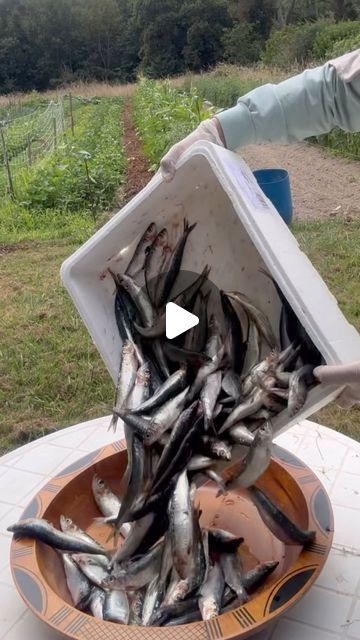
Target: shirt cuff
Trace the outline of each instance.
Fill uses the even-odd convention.
[[[248,108],[244,103],[240,103],[235,106],[226,110],[216,114],[216,116],[223,130],[226,144],[226,147],[231,150],[235,150],[248,144],[255,143],[256,139],[254,125]]]

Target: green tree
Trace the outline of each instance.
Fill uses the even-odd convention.
[[[275,15],[275,9],[273,3],[269,0],[255,0],[250,9],[247,16],[248,22],[251,26],[253,36],[255,40],[257,39],[266,40],[269,36]]]
[[[117,52],[115,58],[115,65],[114,72],[119,79],[126,82],[135,80],[138,66],[140,61],[139,55],[140,43],[140,31],[136,21],[134,3],[130,0],[117,0],[120,17],[120,32],[117,37]]]
[[[231,28],[224,31],[223,39],[224,55],[224,60],[232,64],[237,64],[244,65],[254,63],[259,59],[262,49],[262,42],[259,36],[256,32],[253,25],[245,22],[238,22]]]
[[[229,12],[228,4],[223,0],[198,0],[192,1],[188,0],[183,6],[182,15],[187,31],[187,36],[186,45],[184,49],[184,56],[186,65],[193,70],[207,69],[223,59],[224,49],[223,35],[225,29],[230,27],[233,22]]]
[[[118,52],[118,39],[121,33],[121,24],[119,8],[115,0],[88,0],[83,6],[83,28],[86,35],[86,46],[88,53],[88,57],[86,61],[92,73],[98,77],[106,81],[113,78],[114,74],[113,70],[116,63]]]
[[[184,63],[183,50],[185,43],[185,32],[180,13],[182,3],[181,0],[136,0],[135,7],[135,17],[136,23],[141,33],[140,42],[140,67],[145,74],[153,78],[176,74],[184,71]]]

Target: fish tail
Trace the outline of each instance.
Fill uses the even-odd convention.
[[[216,429],[215,429],[213,417],[211,417],[204,415],[204,428],[206,432],[212,431],[215,436],[217,435]]]
[[[188,220],[185,217],[184,220],[184,233],[187,235],[189,235],[194,228],[196,227],[197,223],[198,222],[196,222],[191,225],[190,225]]]
[[[118,417],[114,412],[108,427],[108,432],[112,430],[115,433],[117,429]]]
[[[242,537],[238,537],[234,539],[229,543],[228,544],[228,549],[232,551],[230,552],[236,553],[237,550],[240,545],[244,542],[244,538]]]
[[[116,563],[117,562],[118,550],[115,551],[115,552],[110,555],[110,559],[108,567],[109,571],[111,571]]]
[[[119,532],[121,527],[124,522],[126,522],[129,514],[129,508],[127,508],[124,501],[121,504],[118,515],[114,523],[114,525],[115,531]]]
[[[218,498],[222,496],[226,496],[228,492],[227,492],[226,488],[225,484],[224,487],[219,487],[215,497]]]

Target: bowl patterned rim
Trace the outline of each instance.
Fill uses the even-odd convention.
[[[281,447],[274,445],[273,456],[274,461],[281,464],[297,483],[306,501],[309,514],[309,528],[316,530],[316,541],[304,548],[288,572],[244,605],[210,620],[172,627],[152,627],[124,626],[94,618],[68,604],[44,581],[36,556],[36,541],[27,539],[12,540],[10,552],[11,571],[18,592],[29,608],[42,620],[54,629],[76,640],[157,640],[163,638],[169,640],[228,640],[247,637],[258,631],[293,605],[306,593],[321,572],[331,548],[333,533],[333,514],[329,498],[323,486],[313,471],[294,455]],[[125,440],[121,440],[86,455],[63,470],[40,490],[24,511],[22,518],[41,517],[57,493],[86,468],[126,448]]]

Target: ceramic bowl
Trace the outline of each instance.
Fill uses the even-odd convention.
[[[74,608],[67,587],[60,557],[53,549],[39,542],[27,539],[13,540],[11,547],[11,566],[13,578],[21,596],[32,611],[49,626],[76,640],[191,640],[229,640],[246,638],[268,625],[294,605],[306,593],[318,576],[324,565],[332,543],[333,519],[331,506],[325,490],[314,473],[297,458],[276,445],[270,466],[256,484],[300,527],[316,530],[315,541],[305,548],[298,546],[286,546],[272,535],[260,518],[256,509],[245,494],[230,491],[226,496],[217,497],[217,487],[209,481],[197,488],[201,511],[201,525],[208,527],[220,527],[246,539],[239,550],[245,571],[262,561],[277,560],[279,564],[276,570],[246,604],[209,621],[169,627],[152,627],[124,626],[96,619]],[[43,517],[58,527],[60,514],[71,517],[77,524],[106,546],[110,526],[95,524],[92,519],[100,514],[91,493],[91,480],[96,471],[120,496],[123,489],[122,480],[127,458],[125,441],[119,441],[87,455],[65,469],[42,488],[25,510],[22,517]]]

